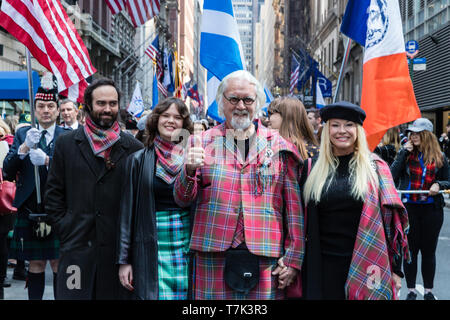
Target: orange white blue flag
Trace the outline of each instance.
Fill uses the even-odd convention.
[[[349,0],[341,27],[341,32],[365,47],[364,54],[363,77],[361,105],[367,115],[364,125],[369,145],[372,151],[389,128],[418,119],[421,115],[415,97],[407,63],[400,11],[398,1],[378,0]]]

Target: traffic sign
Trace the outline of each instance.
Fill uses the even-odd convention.
[[[409,40],[411,41],[406,42],[405,47],[406,53],[409,58],[412,59],[418,54],[419,50],[419,46],[418,42],[414,40]]]

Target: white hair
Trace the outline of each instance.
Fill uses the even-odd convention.
[[[216,100],[218,107],[218,112],[219,116],[224,117],[223,108],[223,99],[224,99],[223,95],[226,90],[228,86],[229,79],[234,79],[247,80],[251,84],[255,86],[256,98],[256,106],[254,114],[255,117],[264,106],[266,101],[264,89],[257,79],[249,72],[245,70],[238,70],[227,75],[221,82],[218,88],[216,96]]]

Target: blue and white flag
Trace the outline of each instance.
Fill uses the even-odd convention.
[[[231,0],[205,0],[203,7],[200,47],[200,61],[203,67],[208,70],[208,89],[208,110],[207,114],[216,121],[223,122],[223,118],[219,116],[215,99],[218,86],[221,80],[229,74],[235,71],[244,69],[245,63],[237,25],[236,21],[234,17],[233,8]]]
[[[139,83],[137,83],[131,100],[129,105],[127,109],[128,113],[136,117],[140,116],[144,110],[144,105],[141,91]]]
[[[316,81],[319,86],[320,86],[323,97],[332,97],[332,82],[327,78],[317,69],[316,70]]]
[[[318,80],[316,83],[316,108],[320,109],[326,105],[324,99],[322,93],[321,87]]]

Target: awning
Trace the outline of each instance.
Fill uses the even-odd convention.
[[[28,88],[28,80],[26,71],[15,71],[11,72],[5,71],[0,71],[0,100],[16,100],[29,99]],[[35,70],[32,73],[34,95],[36,94],[37,90],[40,85],[40,79],[38,74]]]

